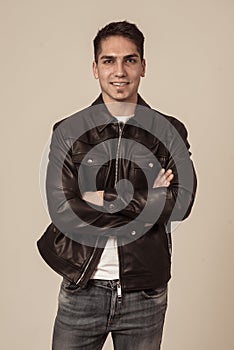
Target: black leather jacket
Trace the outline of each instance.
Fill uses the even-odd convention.
[[[123,291],[150,289],[166,284],[170,278],[171,256],[171,239],[170,226],[171,222],[184,220],[190,213],[194,200],[197,185],[195,172],[190,156],[187,132],[183,124],[175,118],[164,115],[152,109],[139,97],[134,117],[121,128],[118,122],[108,111],[100,95],[92,106],[57,123],[54,127],[51,144],[47,174],[47,202],[52,222],[37,243],[40,253],[46,262],[58,273],[81,287],[85,287],[96,268],[108,237],[117,236],[120,270],[120,280]],[[151,188],[161,167],[173,170],[174,177],[169,187]],[[82,198],[83,192],[104,190],[104,206],[90,205]],[[122,179],[127,179],[131,182],[132,188],[125,181],[118,187],[117,182]]]

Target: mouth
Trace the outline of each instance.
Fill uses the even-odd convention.
[[[121,87],[123,87],[129,84],[129,82],[111,82],[110,84],[114,86]]]

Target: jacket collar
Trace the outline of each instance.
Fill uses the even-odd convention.
[[[97,106],[97,104],[100,108],[102,113],[102,115],[104,118],[104,123],[101,125],[97,126],[98,131],[101,132],[102,132],[109,123],[116,121],[116,117],[115,119],[108,110],[103,100],[102,94],[100,94],[96,100],[90,105],[93,106]],[[151,107],[144,101],[142,97],[138,94],[137,105],[142,106],[149,108]]]

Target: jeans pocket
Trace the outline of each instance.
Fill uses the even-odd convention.
[[[153,289],[147,289],[142,291],[142,294],[145,299],[155,299],[160,298],[167,295],[167,285],[165,285],[159,288]]]
[[[81,287],[76,284],[73,282],[71,282],[65,279],[64,278],[61,285],[61,289],[66,292],[69,293],[73,294],[79,291],[80,291]]]

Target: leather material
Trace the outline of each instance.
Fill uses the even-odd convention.
[[[139,96],[135,116],[130,123],[126,123],[122,132],[121,153],[118,162],[118,179],[128,179],[132,185],[132,191],[123,184],[118,193],[115,188],[116,166],[116,154],[118,145],[119,127],[115,118],[110,115],[104,104],[101,96],[93,103],[94,109],[87,109],[61,121],[55,125],[52,139],[47,176],[47,196],[50,215],[53,222],[38,241],[38,248],[45,261],[58,273],[72,282],[78,283],[81,287],[86,285],[97,265],[108,237],[116,234],[119,243],[120,279],[123,290],[136,290],[155,289],[167,283],[170,278],[171,252],[170,222],[184,220],[190,214],[194,201],[197,186],[196,175],[190,155],[186,129],[180,121],[151,109]],[[84,191],[103,190],[105,203],[103,210],[96,206],[90,206],[81,198]],[[155,179],[161,167],[172,170],[174,175],[170,187],[152,188]],[[88,130],[77,139],[75,135],[79,127]],[[102,117],[100,124],[96,126],[99,113]],[[156,129],[158,137],[149,132]],[[96,228],[90,234],[90,224]],[[144,129],[141,127],[143,117]]]

